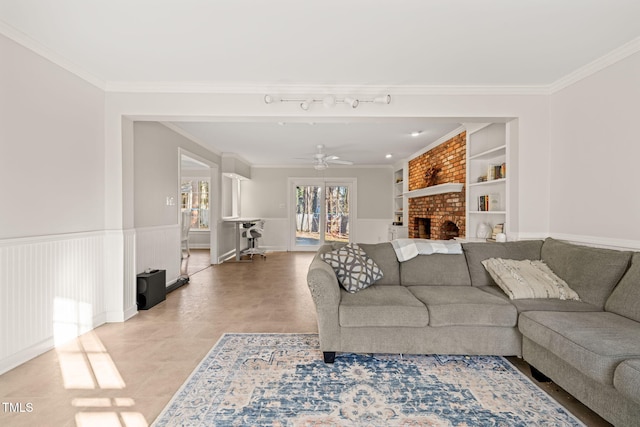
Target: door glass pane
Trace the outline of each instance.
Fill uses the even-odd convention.
[[[320,224],[319,224],[321,204],[321,187],[317,186],[296,186],[296,245],[320,245]]]
[[[349,242],[349,188],[346,186],[327,186],[326,189],[325,210],[326,214],[325,229],[325,242]]]

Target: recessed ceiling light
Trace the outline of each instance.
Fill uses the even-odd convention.
[[[413,131],[411,134],[412,137],[416,137],[420,135],[423,132],[419,131]]]
[[[388,153],[390,154],[386,154],[385,157],[385,158],[390,159],[388,158],[392,158],[392,154]]]

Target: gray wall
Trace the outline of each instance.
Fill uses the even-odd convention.
[[[307,178],[311,177],[324,178],[337,178],[344,177],[357,179],[357,215],[359,219],[392,219],[392,191],[393,169],[388,167],[370,168],[330,168],[324,171],[317,171],[311,167],[301,168],[266,168],[254,167],[252,171],[252,180],[242,181],[241,196],[242,216],[253,216],[267,218],[284,218],[288,217],[287,209],[289,196],[287,192],[288,186],[288,178]]]
[[[0,146],[0,239],[103,230],[105,218],[105,129],[104,125],[105,107],[104,92],[5,37],[0,35]]]
[[[178,176],[179,172],[179,147],[217,164],[220,164],[220,157],[157,122],[135,122],[134,127],[134,222],[135,228],[178,224],[179,200]],[[173,197],[176,205],[170,206],[166,205],[166,197]]]

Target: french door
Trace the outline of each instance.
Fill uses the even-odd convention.
[[[353,231],[352,222],[354,216],[351,207],[351,200],[355,200],[354,192],[355,188],[354,182],[348,181],[324,182],[320,181],[298,180],[293,185],[294,209],[292,221],[292,250],[315,250],[325,243],[338,242],[349,242]]]

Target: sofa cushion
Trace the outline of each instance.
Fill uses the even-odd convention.
[[[578,294],[581,300],[603,308],[608,297],[627,269],[631,256],[631,252],[597,248],[576,245],[549,238],[542,245],[541,256],[542,260]]]
[[[629,358],[640,358],[640,324],[627,318],[608,312],[548,312],[533,311],[520,314],[518,325],[522,334],[534,342],[547,349],[558,357],[574,367],[586,376],[601,383],[612,385],[615,368],[622,361]]]
[[[449,326],[495,326],[512,327],[516,325],[517,319],[517,312],[514,306],[507,301],[470,286],[413,286],[408,288],[421,302],[425,304],[429,312],[429,325],[434,327]]]
[[[633,256],[631,261],[631,265],[611,294],[606,303],[605,308],[607,310],[640,322],[640,252],[636,252]]]
[[[383,273],[383,277],[376,282],[376,286],[381,285],[400,285],[400,268],[393,248],[390,242],[382,242],[384,243],[368,244],[361,243],[360,246],[367,254],[370,258],[374,260]]]
[[[360,248],[358,244],[350,244],[332,251],[321,254],[322,259],[330,265],[334,270],[340,284],[349,292],[357,292],[370,286],[382,277],[382,272],[374,261]]]
[[[544,262],[537,260],[516,260],[496,258],[491,258],[481,262],[497,284],[505,293],[511,299],[548,298],[566,300],[579,300],[577,293],[570,288],[565,282],[554,274]]]
[[[461,254],[433,254],[429,255],[419,255],[411,260],[400,263],[400,276],[402,285],[406,286],[423,285],[460,285],[469,286],[471,283],[466,261],[465,256]]]
[[[494,285],[495,283],[482,264],[482,261],[489,258],[500,258],[521,260],[525,259],[536,260],[540,260],[540,252],[543,242],[542,240],[534,240],[530,241],[522,241],[501,243],[495,242],[490,243],[486,242],[473,242],[463,243],[463,248],[468,265],[471,281],[473,286],[485,286]]]
[[[614,387],[625,396],[633,400],[640,405],[640,359],[632,359],[630,360],[626,360],[619,364],[616,369],[614,375]]]
[[[548,299],[524,299],[510,300],[503,290],[496,286],[486,286],[484,287],[479,287],[478,289],[500,297],[511,302],[516,308],[519,313],[527,311],[574,311],[585,312],[602,311],[602,309],[591,304],[586,303],[582,301],[570,300]]]
[[[339,306],[339,322],[342,327],[426,327],[429,322],[429,315],[426,307],[405,288],[400,286],[373,286],[354,294],[342,291],[341,302]]]

